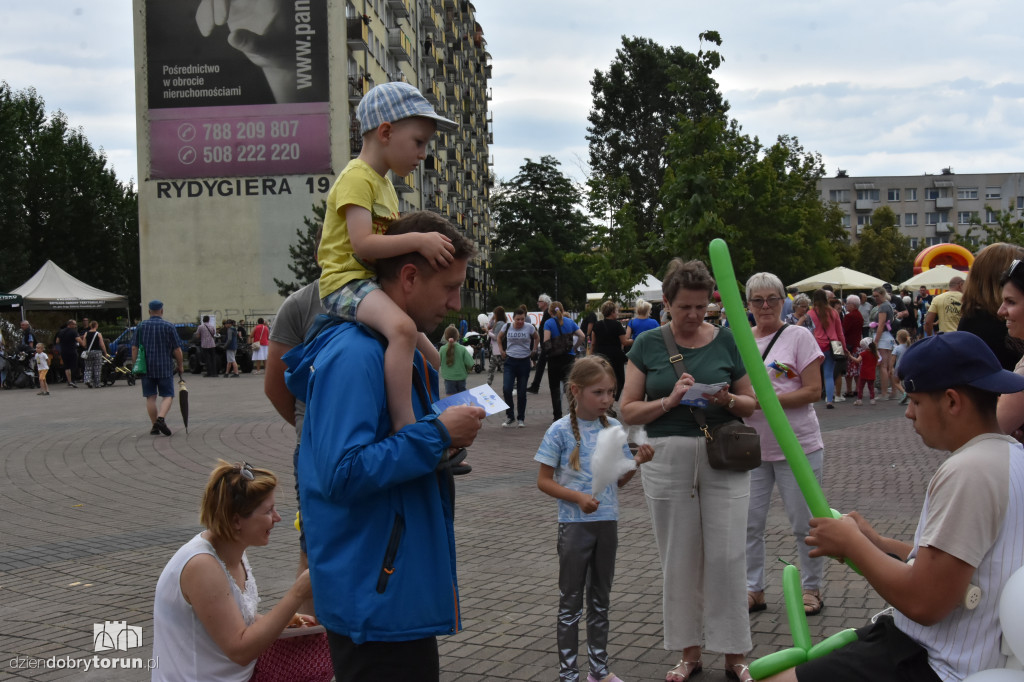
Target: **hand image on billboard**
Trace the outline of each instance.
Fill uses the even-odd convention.
[[[198,29],[204,37],[209,37],[217,27],[226,25],[229,31],[227,41],[230,46],[241,52],[254,64],[262,69],[277,102],[295,101],[295,58],[289,11],[289,3],[285,0],[201,0],[195,16]]]

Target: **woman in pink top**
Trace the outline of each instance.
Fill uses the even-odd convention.
[[[835,390],[834,379],[835,360],[832,355],[831,346],[831,341],[838,341],[844,354],[846,354],[845,341],[841,320],[837,312],[829,305],[827,292],[823,289],[817,289],[812,296],[812,307],[809,313],[813,326],[814,337],[824,355],[824,361],[822,369],[826,396],[826,409],[833,409],[834,394]]]
[[[797,438],[817,479],[821,482],[823,462],[823,443],[816,414],[812,406],[820,397],[822,354],[817,341],[807,328],[797,325],[784,326],[781,319],[782,305],[785,294],[781,280],[771,273],[757,273],[748,280],[746,289],[749,308],[755,319],[754,336],[773,387]],[[758,402],[753,414],[744,420],[761,436],[762,464],[751,472],[746,545],[748,612],[765,610],[765,530],[773,489],[777,486],[793,531],[800,567],[804,609],[807,615],[818,614],[822,608],[821,589],[824,571],[824,559],[809,557],[810,547],[803,542],[809,530],[810,512],[791,469],[766,421]]]
[[[252,359],[254,367],[253,374],[263,374],[265,362],[268,357],[270,338],[270,329],[265,323],[264,319],[260,317],[251,335],[253,347]]]

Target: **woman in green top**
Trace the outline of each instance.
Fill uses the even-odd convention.
[[[678,352],[686,364],[681,378],[676,375],[660,331],[640,335],[630,349],[620,404],[625,422],[645,425],[656,454],[640,469],[663,568],[663,625],[665,649],[682,651],[681,661],[666,675],[666,682],[685,682],[702,669],[701,654],[703,647],[725,654],[726,677],[742,681],[751,680],[744,656],[752,647],[745,597],[745,544],[750,474],[711,469],[707,461],[706,442],[689,407],[679,405],[682,397],[696,381],[703,384],[726,383],[718,393],[705,395],[710,404],[704,410],[709,427],[752,415],[756,398],[730,331],[703,321],[715,284],[703,262],[672,260],[663,282],[663,301],[671,315],[670,328]]]

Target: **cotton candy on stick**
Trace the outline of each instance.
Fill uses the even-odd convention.
[[[623,476],[636,468],[635,462],[624,455],[627,438],[626,430],[619,426],[612,426],[599,431],[595,450],[591,459],[591,467],[593,475],[592,486],[592,495],[596,495]]]

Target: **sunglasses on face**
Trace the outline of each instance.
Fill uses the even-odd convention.
[[[773,307],[782,301],[782,298],[777,296],[770,296],[766,298],[758,297],[749,299],[748,303],[755,308],[763,308],[766,304],[770,307]]]

